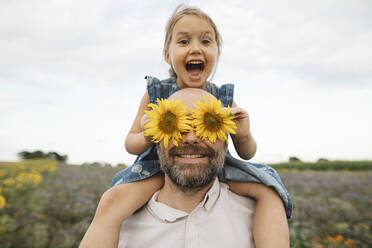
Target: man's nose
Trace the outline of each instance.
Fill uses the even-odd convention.
[[[194,131],[191,132],[189,132],[184,134],[184,138],[182,142],[185,145],[195,145],[200,144],[201,140],[198,136],[197,137]]]

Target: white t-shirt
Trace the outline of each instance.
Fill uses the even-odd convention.
[[[130,217],[123,222],[121,226],[119,248],[165,248],[167,247],[176,248],[180,247],[185,248],[220,248],[240,248],[255,247],[253,240],[252,228],[253,222],[253,214],[255,207],[255,201],[247,197],[240,196],[228,190],[228,185],[219,182],[217,178],[213,185],[206,195],[203,200],[190,214],[170,207],[162,203],[156,201],[159,191],[155,193],[151,199],[142,211]]]

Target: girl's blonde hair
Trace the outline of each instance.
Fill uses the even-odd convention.
[[[215,33],[215,39],[217,44],[218,50],[218,57],[219,57],[221,50],[222,42],[222,38],[215,24],[211,18],[208,15],[198,8],[192,7],[186,7],[186,6],[182,4],[177,6],[175,10],[169,19],[166,26],[166,32],[163,50],[164,57],[166,53],[169,48],[170,43],[172,39],[172,34],[175,24],[183,17],[188,15],[192,15],[196,16],[205,20],[210,24],[213,29]],[[176,74],[172,67],[169,70],[169,74],[172,78],[176,76]]]

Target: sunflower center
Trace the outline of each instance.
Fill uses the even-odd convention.
[[[177,127],[177,120],[176,115],[169,111],[167,111],[163,116],[163,117],[159,124],[160,129],[164,132],[170,134],[168,133],[172,133]]]
[[[216,131],[219,129],[222,123],[222,119],[218,116],[214,115],[210,113],[205,113],[204,117],[204,121],[206,126],[209,130]]]

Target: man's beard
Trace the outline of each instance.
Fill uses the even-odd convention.
[[[186,191],[189,190],[195,190],[197,191],[209,185],[222,169],[224,163],[226,152],[226,145],[216,151],[211,148],[198,145],[182,145],[184,146],[174,147],[169,150],[168,155],[162,146],[158,146],[158,155],[160,162],[161,168],[168,176],[172,181],[176,185],[182,190]],[[177,164],[175,161],[175,156],[185,154],[199,154],[209,158],[207,163],[194,164]]]

